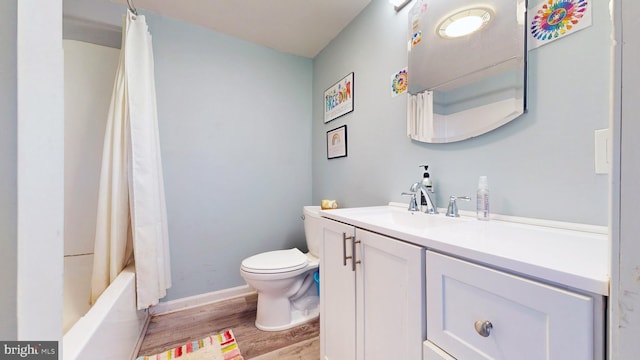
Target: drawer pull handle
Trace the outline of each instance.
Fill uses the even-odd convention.
[[[359,260],[356,261],[356,244],[358,244],[362,242],[360,241],[355,239],[355,237],[353,237],[352,242],[352,259],[351,257],[352,265],[352,271],[355,272],[356,270],[356,264],[360,264],[362,262]]]
[[[488,320],[483,322],[484,321],[477,320],[474,325],[477,332],[480,336],[487,337],[489,336],[493,327],[492,323]]]
[[[349,259],[353,259],[353,254],[355,253],[352,253],[352,256],[348,256],[346,255],[346,251],[347,245],[346,244],[347,240],[355,240],[355,237],[353,236],[347,236],[346,233],[343,232],[343,266],[346,266],[347,264],[347,260]]]

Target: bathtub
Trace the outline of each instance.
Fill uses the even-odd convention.
[[[121,360],[131,359],[136,354],[138,342],[142,337],[148,318],[148,312],[144,310],[136,310],[135,275],[133,265],[124,269],[84,316],[83,316],[63,335],[62,352],[64,360],[106,359]]]

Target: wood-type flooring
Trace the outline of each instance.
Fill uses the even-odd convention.
[[[275,332],[267,332],[259,330],[254,325],[257,301],[257,294],[252,294],[206,305],[154,316],[151,319],[139,351],[139,356],[158,353],[230,328],[233,332],[244,359],[271,360],[319,360],[320,356],[319,345],[319,319],[315,320],[291,329]]]

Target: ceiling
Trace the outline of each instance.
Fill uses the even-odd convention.
[[[352,20],[369,4],[371,0],[180,0],[132,0],[137,10],[147,10],[157,14],[209,28],[229,35],[281,51],[310,58],[314,57]],[[127,0],[111,0],[125,5]]]

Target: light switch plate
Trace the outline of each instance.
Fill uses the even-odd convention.
[[[599,129],[595,131],[595,174],[608,174],[610,166],[610,133],[609,129]]]

